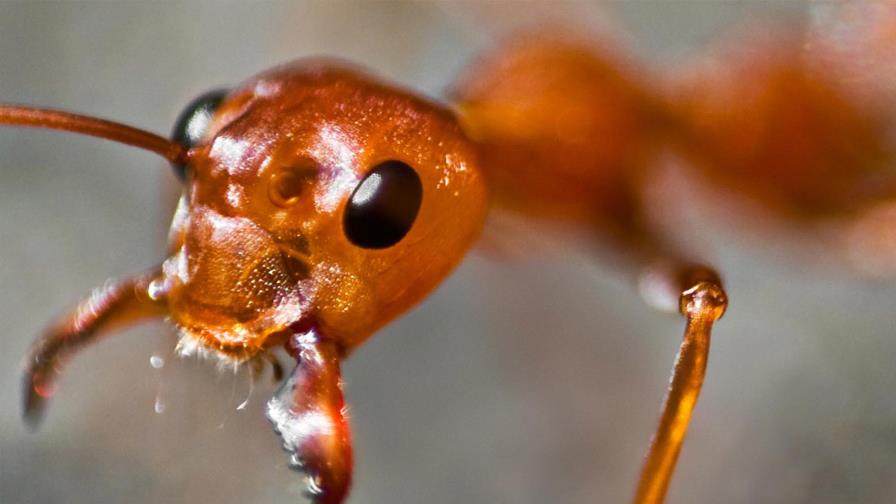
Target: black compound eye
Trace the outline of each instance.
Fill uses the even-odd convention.
[[[181,112],[176,121],[172,133],[172,140],[188,148],[195,146],[202,140],[208,129],[215,111],[230,91],[222,89],[218,89],[206,93],[196,98]],[[174,165],[174,169],[178,177],[183,181],[186,177],[186,165]]]
[[[417,216],[422,202],[423,188],[419,175],[408,165],[398,160],[389,160],[376,165],[355,188],[348,202],[345,213],[343,225],[345,234],[352,243],[360,247],[370,249],[380,249],[389,247],[399,242],[410,230]]]

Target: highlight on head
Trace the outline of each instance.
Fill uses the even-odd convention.
[[[199,147],[194,148],[183,202],[185,219],[175,220],[165,274],[171,319],[188,336],[237,360],[273,345],[270,338],[300,321],[308,321],[349,352],[378,329],[420,301],[459,263],[479,233],[487,208],[487,191],[473,146],[449,110],[355,68],[318,60],[299,60],[260,74],[234,88],[219,105]]]

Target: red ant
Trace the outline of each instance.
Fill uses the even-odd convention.
[[[753,197],[782,217],[810,220],[862,211],[889,194],[864,189],[890,158],[883,120],[795,49],[776,50],[780,57],[738,61],[672,98],[635,79],[625,66],[591,45],[559,39],[531,38],[514,41],[478,63],[456,87],[454,112],[349,67],[303,60],[258,75],[233,91],[206,94],[190,105],[178,121],[173,140],[100,119],[29,107],[0,106],[0,124],[60,129],[109,139],[156,152],[169,161],[186,186],[172,224],[169,257],[154,270],[99,289],[35,343],[25,365],[25,413],[31,424],[38,421],[62,366],[75,352],[110,331],[150,317],[168,317],[180,331],[179,349],[238,365],[263,358],[270,349],[282,346],[296,361],[296,367],[268,408],[268,415],[292,455],[291,463],[310,474],[310,491],[320,503],[343,503],[351,483],[352,451],[341,386],[340,362],[377,330],[421,300],[452,270],[476,240],[491,204],[530,218],[570,224],[609,243],[634,268],[650,271],[650,286],[664,305],[675,304],[688,321],[662,417],[647,458],[634,503],[662,503],[704,378],[712,325],[728,306],[719,275],[697,258],[663,239],[644,216],[643,176],[660,151],[673,150],[715,184]]]

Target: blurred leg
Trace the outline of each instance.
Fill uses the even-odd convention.
[[[683,441],[704,380],[707,363],[712,324],[722,316],[727,306],[727,298],[717,274],[705,267],[686,267],[677,271],[676,277],[681,289],[680,300],[680,312],[687,318],[683,341],[676,359],[671,381],[657,429],[644,464],[634,500],[634,504],[659,504],[664,501]]]

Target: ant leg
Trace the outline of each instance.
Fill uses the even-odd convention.
[[[91,344],[114,329],[125,327],[147,318],[163,315],[167,311],[164,301],[152,299],[148,292],[149,285],[159,274],[156,272],[148,275],[110,282],[95,291],[74,310],[54,324],[32,345],[24,364],[23,396],[24,402],[24,419],[32,428],[36,428],[42,419],[47,400],[54,394],[56,382],[63,366],[78,350]]]
[[[343,394],[340,368],[341,350],[337,344],[312,329],[306,332],[293,335],[287,346],[288,351],[297,361],[297,365],[288,380],[267,406],[267,416],[282,439],[284,449],[292,454],[290,462],[291,467],[304,471],[308,481],[307,493],[317,504],[340,504],[345,500],[351,483],[353,459],[351,437]]]
[[[707,363],[712,324],[723,315],[727,305],[727,298],[717,274],[705,267],[686,267],[676,275],[680,289],[680,312],[687,320],[683,339],[675,364],[660,420],[643,467],[633,504],[660,504],[664,501],[683,441],[704,380]]]

